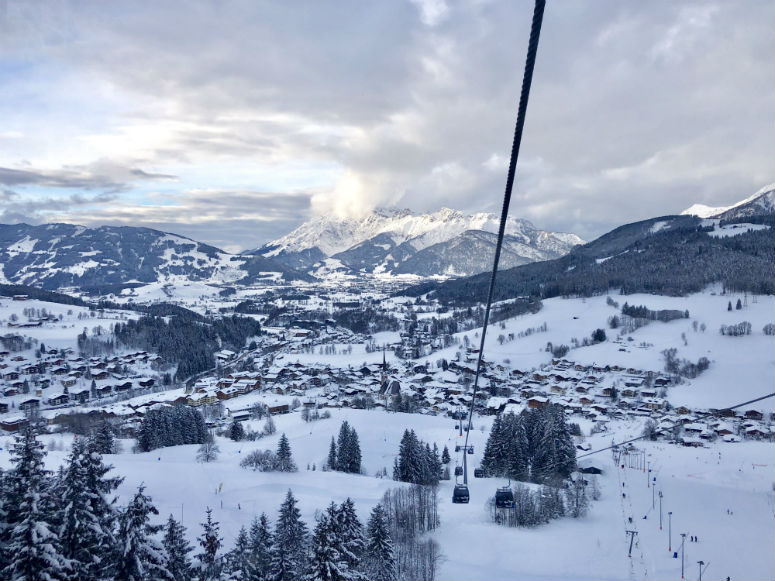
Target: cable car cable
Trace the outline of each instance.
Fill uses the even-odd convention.
[[[519,103],[506,186],[504,196],[497,241],[486,306],[476,370],[465,441],[465,450],[468,450],[468,441],[472,424],[472,417],[481,369],[486,334],[492,302],[498,264],[501,252],[517,163],[524,125],[527,105],[531,86],[544,10],[545,6],[545,0],[536,0],[535,4]],[[467,484],[467,461],[464,471],[464,483]]]

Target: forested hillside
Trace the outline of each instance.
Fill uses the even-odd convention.
[[[588,244],[578,247],[560,259],[530,264],[498,272],[495,300],[524,296],[547,298],[558,296],[589,296],[619,289],[626,294],[641,292],[680,296],[699,291],[712,283],[722,283],[728,290],[767,294],[775,294],[775,245],[771,216],[755,220],[747,219],[748,224],[758,222],[759,229],[752,229],[736,235],[713,236],[713,226],[705,226],[698,218],[684,216],[659,218],[621,227]],[[489,272],[469,278],[415,286],[402,293],[415,296],[429,292],[444,303],[470,303],[485,300],[490,277]]]

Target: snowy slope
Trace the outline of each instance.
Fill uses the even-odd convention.
[[[693,215],[703,218],[715,218],[730,219],[734,217],[749,216],[759,214],[768,214],[773,213],[775,194],[775,182],[762,188],[752,195],[729,206],[712,207],[702,204],[695,204],[681,212],[681,215]]]
[[[418,215],[406,210],[396,211],[378,210],[361,219],[322,216],[302,225],[292,232],[251,253],[278,259],[295,268],[302,266],[310,267],[326,257],[334,257],[355,271],[408,273],[427,276],[453,272],[459,275],[480,272],[484,263],[490,260],[500,218],[494,214],[481,213],[467,215],[459,211],[444,208],[435,213]],[[536,229],[529,221],[517,218],[508,218],[506,230],[514,251],[522,245],[512,262],[516,264],[554,258],[564,255],[574,246],[584,242],[574,234],[548,232]],[[469,245],[469,260],[474,268],[460,268],[460,260],[453,250],[462,245]],[[486,240],[476,252],[471,246],[471,236],[478,233],[480,241]],[[430,248],[435,248],[430,259],[425,259],[421,253]],[[414,264],[402,265],[411,258],[415,258]]]
[[[104,289],[113,285],[121,285],[177,281],[181,279],[218,284],[254,281],[263,272],[281,273],[288,278],[294,278],[294,274],[290,269],[263,257],[235,255],[185,237],[146,228],[112,227],[87,228],[68,224],[51,224],[35,226],[17,224],[0,226],[0,281],[41,287],[54,290],[64,287],[72,287]],[[296,273],[295,278],[310,279],[305,275]]]

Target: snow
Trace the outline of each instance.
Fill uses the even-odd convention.
[[[12,244],[7,247],[7,251],[10,256],[14,256],[21,253],[31,253],[38,241],[37,239],[31,239],[29,236],[25,236],[24,238]]]
[[[757,224],[739,223],[741,224],[729,224],[719,227],[717,226],[712,232],[708,232],[708,235],[712,237],[719,238],[735,236],[745,233],[769,228],[769,225]]]
[[[727,206],[712,207],[702,204],[695,204],[680,213],[683,215],[694,215],[703,218],[711,218],[732,209],[749,203],[760,197],[763,197],[759,204],[762,208],[771,212],[773,207],[773,197],[775,197],[775,182],[763,187],[752,195],[731,205]],[[770,195],[765,197],[765,193]]]
[[[669,222],[667,221],[658,221],[653,224],[649,230],[649,233],[653,234],[658,232],[662,230],[666,227],[668,226]]]
[[[440,528],[433,533],[444,554],[436,579],[678,579],[681,563],[668,552],[668,511],[672,512],[673,551],[679,545],[680,531],[699,536],[699,543],[685,543],[686,572],[694,577],[699,559],[710,562],[706,578],[760,579],[774,577],[772,547],[775,540],[773,521],[773,444],[760,442],[716,443],[700,450],[650,442],[641,444],[663,496],[663,529],[659,531],[659,500],[652,506],[652,490],[642,469],[617,468],[609,451],[586,459],[605,471],[598,479],[603,498],[592,503],[589,515],[580,519],[565,518],[533,529],[506,529],[490,522],[484,505],[504,480],[470,478],[471,504],[454,506],[450,501],[453,482],[442,482],[439,488]],[[210,506],[221,527],[226,547],[232,547],[240,526],[248,526],[253,516],[265,511],[272,522],[288,488],[293,490],[306,523],[313,524],[315,512],[333,501],[339,503],[351,496],[362,522],[387,490],[400,484],[370,476],[383,467],[391,468],[403,430],[410,425],[423,440],[449,446],[455,463],[454,445],[460,440],[450,418],[343,409],[331,411],[334,417],[305,424],[298,413],[274,416],[278,434],[252,443],[217,439],[221,452],[215,463],[199,465],[195,460],[197,446],[182,446],[133,455],[127,440],[122,454],[106,456],[117,474],[127,477],[119,489],[120,503],[126,503],[142,482],[160,512],[156,522],[163,522],[170,513],[183,521],[191,541],[198,535],[205,507]],[[366,476],[320,471],[331,437],[337,434],[342,420],[347,420],[359,434]],[[256,473],[239,467],[239,461],[249,450],[275,449],[281,433],[287,433],[299,473]],[[641,431],[641,423],[631,422],[617,426],[615,431],[587,438],[594,451]],[[476,453],[468,456],[470,470],[479,463],[491,419],[475,417],[471,440]],[[49,452],[46,465],[50,470],[64,460],[67,449]],[[627,557],[628,539],[626,529],[639,532],[632,559]],[[73,436],[53,435],[43,439],[66,448]],[[8,467],[8,437],[0,450],[0,466]],[[305,469],[315,461],[317,471]],[[249,422],[255,430],[262,422]]]
[[[493,233],[498,232],[499,218],[496,214],[480,213],[469,215],[446,207],[434,213],[418,215],[405,210],[399,211],[378,210],[360,219],[322,216],[305,223],[290,233],[267,244],[277,247],[266,253],[267,257],[275,256],[283,251],[297,251],[317,247],[328,256],[344,251],[381,233],[387,233],[397,245],[407,241],[418,251],[438,243],[447,241],[469,230],[482,230]],[[536,230],[528,220],[509,217],[505,233],[526,238],[523,232]],[[583,244],[583,240],[573,234],[562,233],[558,234],[538,231],[565,244]]]

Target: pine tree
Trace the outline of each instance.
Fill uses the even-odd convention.
[[[347,564],[341,553],[341,541],[337,523],[337,506],[332,502],[319,519],[313,533],[312,542],[311,560],[308,575],[309,580],[332,581],[342,581],[348,578]]]
[[[165,565],[170,574],[171,581],[188,581],[192,576],[192,569],[191,562],[187,554],[193,550],[186,538],[186,529],[170,515],[165,530],[162,542],[165,552]]]
[[[265,579],[269,577],[271,568],[272,554],[271,550],[273,542],[272,535],[269,528],[268,520],[265,513],[262,513],[259,519],[254,519],[251,525],[249,540],[249,579]]]
[[[289,489],[285,500],[281,506],[273,540],[271,568],[270,574],[272,580],[281,581],[293,580],[301,578],[306,570],[307,542],[308,533],[306,524],[301,520],[300,512],[296,505],[297,501]]]
[[[443,464],[449,464],[451,460],[450,454],[447,446],[445,445],[443,449],[441,459]]]
[[[199,562],[200,578],[203,581],[207,581],[216,580],[220,578],[222,568],[221,559],[218,552],[222,545],[223,540],[219,535],[219,523],[212,520],[212,510],[207,506],[206,513],[206,521],[201,523],[202,529],[202,534],[197,539],[199,544],[202,548],[202,552],[196,555]]]
[[[336,513],[337,530],[340,538],[340,555],[348,568],[343,578],[354,581],[365,578],[361,573],[361,562],[365,546],[363,527],[357,516],[352,499],[348,497],[342,504]]]
[[[48,494],[47,474],[43,467],[45,453],[32,428],[28,427],[17,438],[13,448],[11,462],[15,465],[4,477],[4,511],[7,519],[3,528],[3,561],[5,565],[1,573],[3,579],[21,580],[53,580],[62,578],[68,574],[70,563],[61,553],[58,537],[51,526],[52,516],[46,509],[51,504]]]
[[[337,470],[337,452],[336,443],[332,435],[327,462],[327,467],[331,470]]]
[[[100,424],[96,430],[91,434],[90,438],[92,441],[92,448],[102,455],[107,454],[113,454],[115,451],[115,441],[113,431],[111,425],[106,421]]]
[[[105,478],[112,467],[103,464],[94,439],[85,440],[81,438],[74,441],[72,450],[58,484],[57,495],[61,502],[58,516],[59,534],[63,555],[72,561],[74,578],[87,580],[100,579],[112,576],[114,562],[117,556],[117,545],[113,532],[116,516],[114,505],[115,498],[109,500],[108,496],[120,485],[122,478]]]
[[[230,431],[229,436],[232,441],[240,441],[244,439],[245,435],[245,431],[243,426],[241,422],[234,420],[230,427]]]
[[[373,509],[367,525],[367,534],[365,552],[366,557],[364,566],[366,579],[378,579],[382,581],[392,581],[397,580],[396,559],[392,541],[390,535],[388,522],[382,504],[377,504]]]
[[[150,514],[158,515],[158,511],[153,505],[149,496],[144,495],[144,488],[142,484],[131,501],[119,518],[119,537],[121,541],[121,548],[116,568],[116,578],[128,581],[141,581],[149,579],[170,579],[171,575],[165,566],[165,553],[163,547],[154,537],[162,527],[150,524]]]
[[[279,441],[276,455],[277,457],[277,470],[283,472],[294,472],[298,470],[293,460],[290,445],[287,436],[283,433]]]
[[[244,526],[241,527],[236,540],[234,548],[226,556],[226,561],[225,572],[229,579],[237,581],[247,581],[251,579],[250,560],[250,544],[247,531]]]

